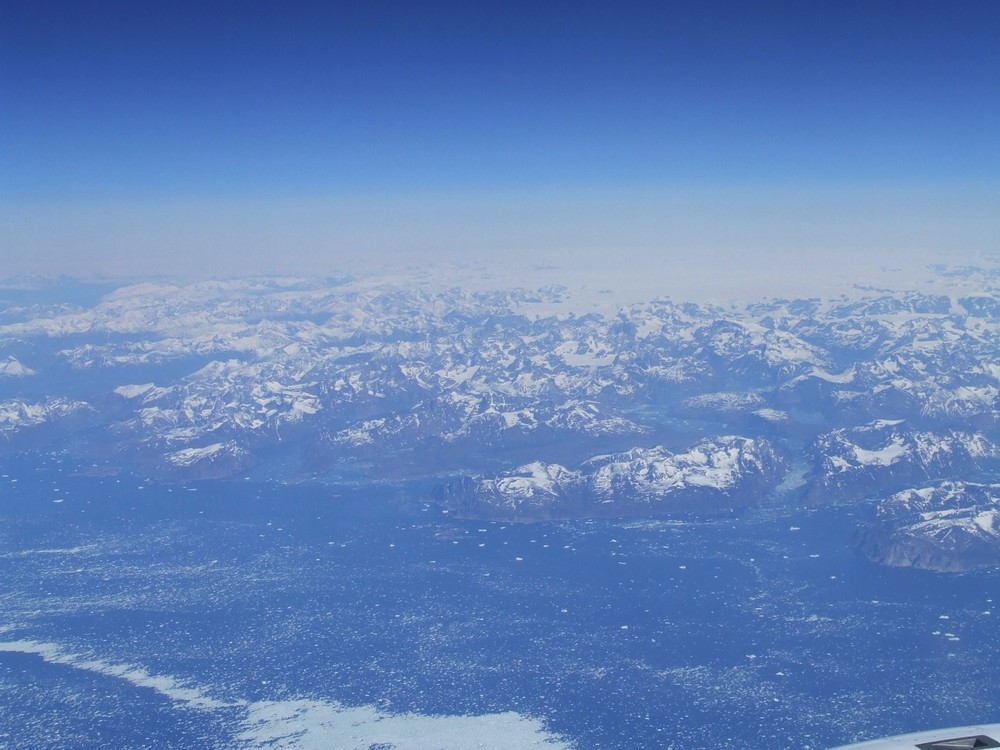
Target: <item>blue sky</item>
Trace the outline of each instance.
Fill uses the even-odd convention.
[[[506,3],[483,9],[478,3],[200,2],[8,2],[0,6],[0,242],[33,270],[114,272],[125,257],[150,256],[149,269],[217,272],[237,262],[240,247],[262,270],[299,252],[312,263],[358,252],[460,252],[468,246],[495,254],[520,247],[565,252],[590,233],[612,251],[617,230],[627,244],[666,253],[674,234],[696,247],[700,222],[763,206],[760,221],[787,223],[790,212],[815,211],[819,228],[831,209],[858,226],[854,243],[885,241],[885,227],[865,239],[870,215],[844,196],[890,197],[893,226],[923,221],[940,205],[940,226],[954,224],[956,200],[974,235],[937,232],[936,246],[989,248],[1000,189],[1000,9],[995,2],[894,2]],[[735,223],[727,237],[746,229],[745,252],[765,252],[766,239],[749,224]],[[587,227],[602,209],[623,213],[623,229]],[[675,233],[648,217],[658,197],[679,224]],[[702,196],[688,220],[677,195]],[[622,196],[633,196],[646,208],[632,216]],[[477,225],[491,227],[493,244],[476,237]],[[718,242],[707,225],[701,244]],[[797,231],[794,242],[808,244],[808,231]]]

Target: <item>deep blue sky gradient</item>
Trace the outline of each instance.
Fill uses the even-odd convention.
[[[96,200],[117,207],[167,200],[279,200],[363,194],[367,196],[499,191],[791,187],[892,185],[893,189],[996,186],[1000,178],[1000,5],[992,0],[852,2],[529,3],[411,2],[18,2],[3,0],[0,14],[0,200],[33,211]],[[33,233],[20,224],[16,238],[30,243]]]

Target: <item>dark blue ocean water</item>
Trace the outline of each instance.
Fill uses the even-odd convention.
[[[0,483],[0,642],[45,644],[68,658],[47,661],[29,648],[0,651],[0,747],[234,748],[246,702],[306,699],[436,716],[514,712],[537,719],[578,748],[768,748],[823,748],[851,740],[934,726],[996,721],[1000,715],[1000,608],[1000,573],[949,575],[880,568],[857,556],[848,545],[863,509],[797,510],[775,506],[736,518],[695,522],[581,522],[524,526],[456,520],[434,506],[395,500],[396,491],[386,487],[280,486],[243,482],[156,486],[135,478],[70,476],[59,467],[7,464]],[[233,707],[199,711],[160,691],[110,673],[121,664],[188,685]]]

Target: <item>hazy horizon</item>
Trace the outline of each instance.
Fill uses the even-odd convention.
[[[754,268],[781,265],[783,289],[838,257],[835,266],[904,265],[993,253],[1000,233],[1000,132],[998,18],[988,2],[809,5],[782,2],[661,7],[632,4],[612,13],[598,3],[478,10],[456,4],[343,6],[301,2],[290,9],[256,1],[233,6],[56,3],[5,8],[0,29],[0,87],[6,104],[0,116],[0,230],[5,276],[36,274],[131,277],[154,274],[336,273],[343,268],[463,260],[509,268],[525,262],[620,274],[633,265],[636,279],[647,284],[650,269],[662,268],[682,293],[684,273],[707,284],[715,266],[752,276]]]

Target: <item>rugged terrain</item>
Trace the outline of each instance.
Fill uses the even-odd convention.
[[[478,291],[444,284],[431,288],[385,279],[258,279],[113,287],[90,291],[92,299],[67,303],[57,287],[0,291],[0,451],[48,451],[80,472],[129,472],[165,481],[237,477],[412,482],[463,515],[524,521],[585,516],[717,513],[750,505],[775,488],[805,504],[888,502],[913,488],[949,486],[954,506],[971,514],[983,501],[962,482],[991,483],[1000,468],[1000,294],[995,273],[978,269],[935,269],[936,274],[963,280],[961,291],[945,293],[867,289],[832,299],[781,299],[723,306],[661,299],[622,307],[612,314],[579,314],[564,287]],[[899,531],[913,520],[881,515],[863,542],[868,554],[888,562],[952,569],[993,558],[954,544],[945,562],[902,549],[918,538]]]

